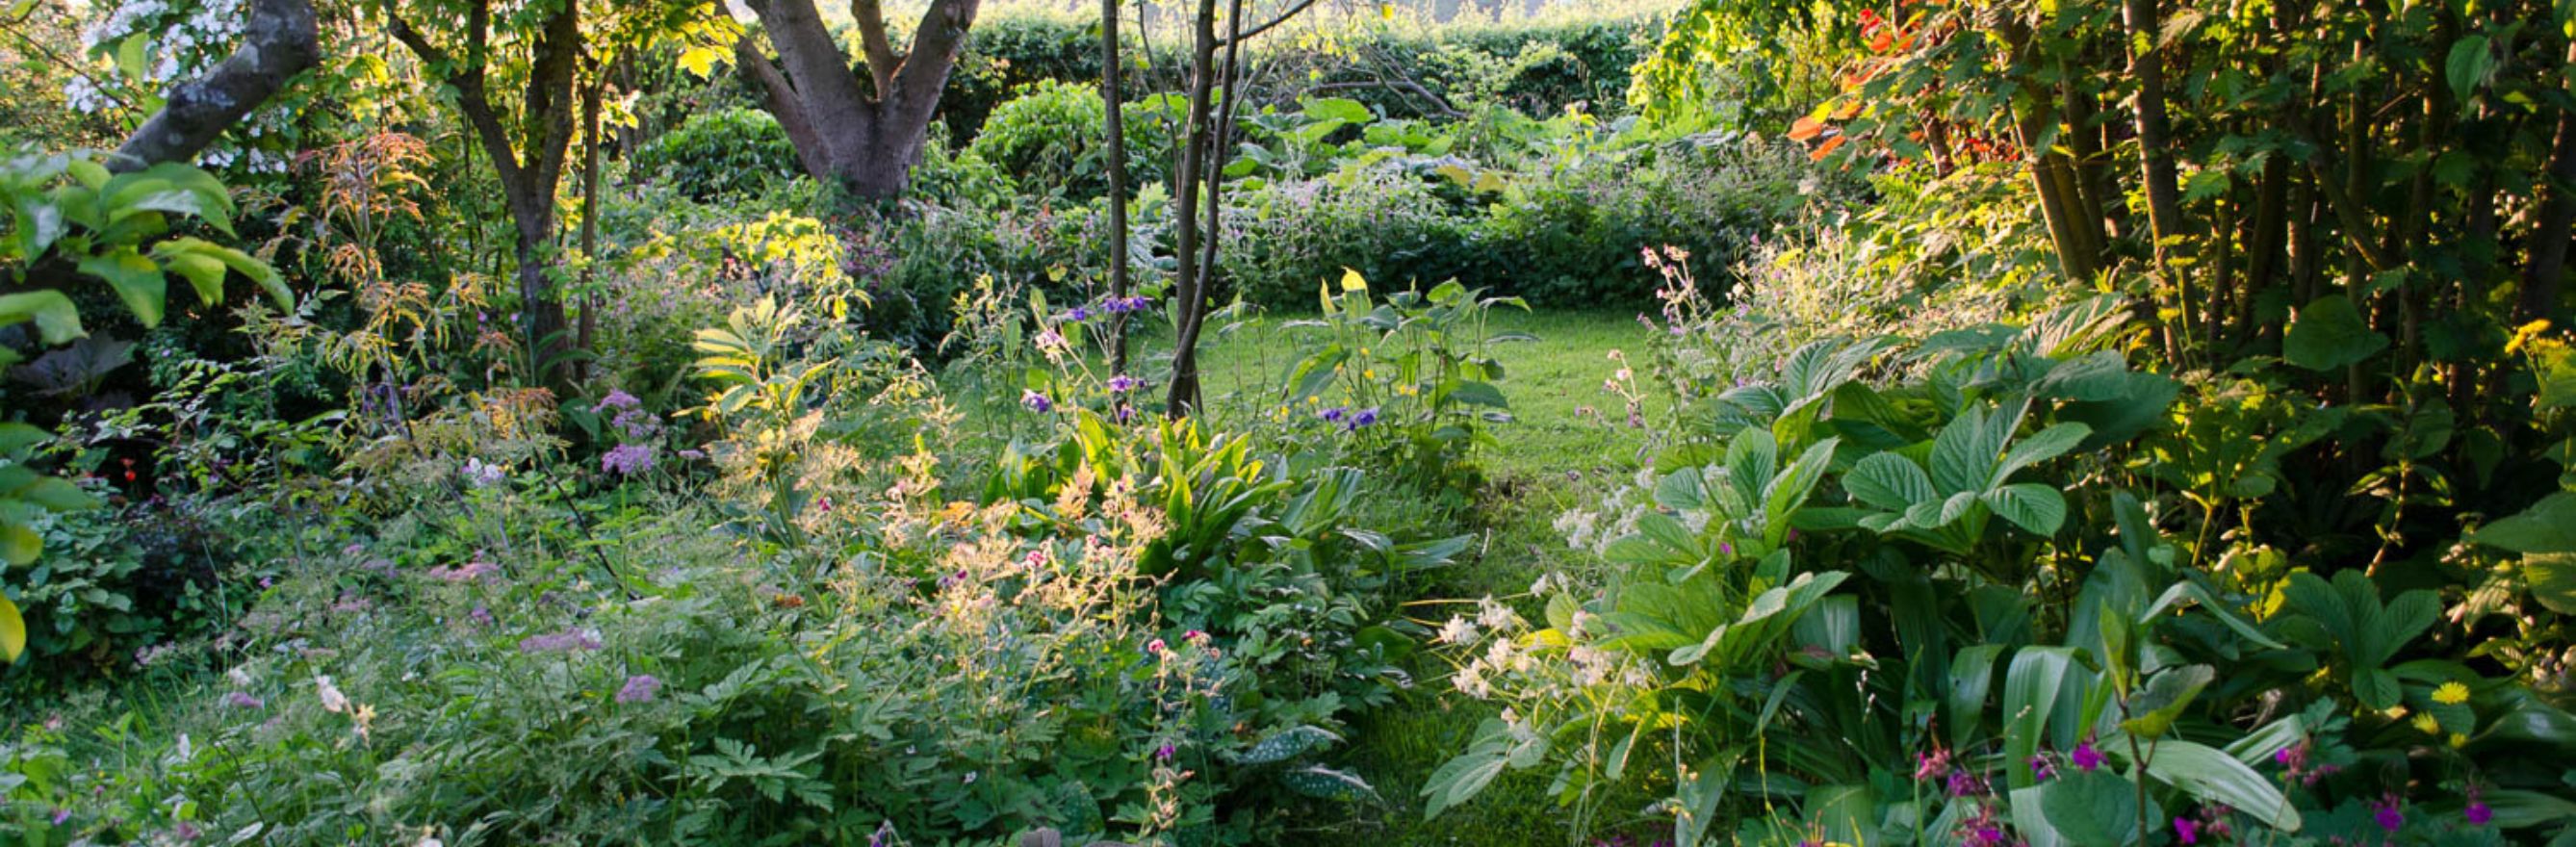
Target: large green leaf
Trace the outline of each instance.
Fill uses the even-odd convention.
[[[4,594],[0,594],[0,658],[13,663],[23,654],[26,645],[27,635],[24,621],[17,606]]]
[[[1861,459],[1842,478],[1843,488],[1857,501],[1884,510],[1902,512],[1916,503],[1929,501],[1939,497],[1930,479],[1917,464],[1893,453],[1874,453]]]
[[[2467,540],[2520,553],[2576,553],[2576,492],[2561,492],[2550,495],[2521,513],[2492,522],[2469,535]]]
[[[63,344],[86,335],[76,307],[68,297],[59,291],[41,290],[0,295],[0,327],[30,321],[36,324],[40,340],[47,345]]]
[[[2073,663],[2073,651],[2064,647],[2027,647],[2015,653],[2008,667],[2003,698],[2006,757],[2008,784],[2015,789],[2036,785],[2036,773],[2031,764],[2040,747],[2059,697],[2059,691]]]
[[[2224,805],[2262,821],[2282,832],[2295,832],[2302,826],[2302,819],[2273,782],[2239,760],[2218,749],[2170,737],[2155,744],[2146,769],[2151,776],[2207,802]],[[2121,745],[2108,745],[2116,752]]]
[[[2016,483],[1991,490],[1980,499],[1994,512],[2027,531],[2043,537],[2053,536],[2063,524],[2067,509],[2062,494],[2053,487],[2036,483]]]
[[[2284,358],[2292,364],[2313,370],[2328,371],[2355,364],[2384,349],[2390,343],[2387,337],[2370,329],[2352,302],[2341,294],[2321,298],[2300,310],[2283,343]]]
[[[80,272],[98,277],[109,283],[136,318],[147,327],[156,327],[163,317],[167,299],[166,280],[159,265],[130,246],[122,246],[106,254],[87,258],[77,263]]]
[[[2042,785],[2041,807],[2048,823],[2071,844],[2091,846],[2100,845],[2115,847],[2135,842],[2139,834],[2140,809],[2136,784],[2104,768],[2091,771],[2078,771],[2059,776]],[[2149,820],[2157,818],[2151,810]]]

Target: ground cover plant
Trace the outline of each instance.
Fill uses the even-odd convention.
[[[2576,224],[2576,14],[2570,3],[1926,3],[1217,0],[643,3],[459,0],[18,0],[0,6],[0,844],[1703,845],[2576,845],[2576,345],[2564,277]]]

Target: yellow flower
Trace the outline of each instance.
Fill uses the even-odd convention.
[[[2466,685],[2457,681],[2452,681],[2441,684],[2432,694],[2434,702],[2447,705],[2454,705],[2465,703],[2469,698],[2470,693]]]
[[[2433,715],[2429,713],[2422,713],[2417,716],[2412,723],[2415,728],[2429,735],[2440,735],[2440,725]]]
[[[1363,371],[1364,378],[1368,380],[1374,381],[1377,377],[1373,369],[1368,369]]]
[[[2457,748],[2464,747],[2469,740],[2466,735],[2459,733],[2452,733],[2449,737],[2448,742],[2451,747]]]

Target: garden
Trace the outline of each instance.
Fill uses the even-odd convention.
[[[0,845],[67,845],[1785,846],[2576,845],[2576,294],[2576,3],[2569,0],[1122,0],[0,0]]]

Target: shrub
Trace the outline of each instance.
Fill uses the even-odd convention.
[[[1080,201],[1106,196],[1105,114],[1097,85],[1043,80],[1020,90],[1015,97],[996,108],[960,157],[974,156],[1012,175],[1024,187]],[[1126,103],[1125,144],[1129,180],[1138,184],[1158,179],[1171,145],[1166,123],[1156,119],[1158,111],[1171,108],[1169,98],[1158,97],[1146,104]]]
[[[632,164],[635,172],[671,182],[686,197],[699,202],[737,199],[760,192],[770,181],[795,179],[803,169],[787,133],[766,110],[736,107],[693,114],[677,128],[653,139],[636,151]]]

